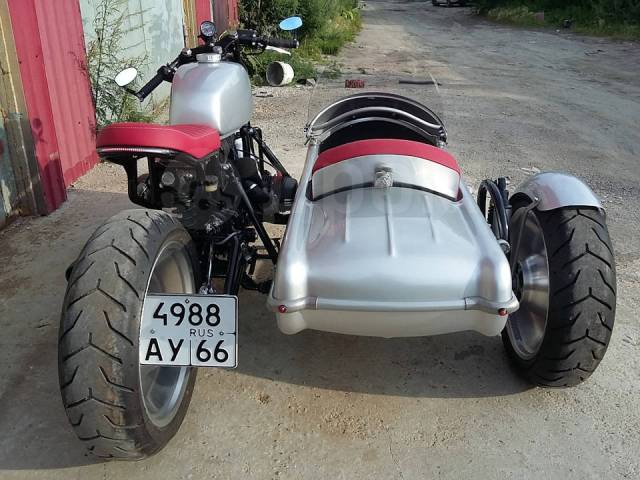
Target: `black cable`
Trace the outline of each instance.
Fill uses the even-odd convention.
[[[484,180],[479,187],[477,203],[483,214],[486,215],[486,208],[487,192],[488,192],[492,200],[496,217],[498,221],[497,225],[498,229],[498,237],[508,242],[508,222],[506,206],[504,197],[497,184],[491,180]]]

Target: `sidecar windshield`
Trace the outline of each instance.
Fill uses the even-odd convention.
[[[309,104],[309,119],[306,130],[307,137],[319,139],[325,148],[352,141],[374,138],[396,138],[426,142],[440,147],[446,140],[446,131],[442,118],[442,104],[438,80],[431,75],[395,74],[390,75],[385,73],[373,74],[346,71],[338,73],[325,70],[319,77],[313,90]]]

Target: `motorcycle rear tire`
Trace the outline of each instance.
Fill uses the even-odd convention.
[[[152,367],[139,365],[139,334],[144,298],[148,291],[172,293],[191,293],[197,290],[196,255],[190,235],[173,217],[162,211],[136,209],[122,212],[111,218],[96,230],[84,247],[72,269],[63,306],[59,336],[59,381],[66,413],[78,437],[93,456],[103,459],[139,460],[156,453],[174,436],[183,420],[190,402],[197,370],[189,367]],[[165,289],[157,287],[159,274],[172,276]],[[175,381],[173,394],[169,392],[171,381]]]
[[[544,261],[538,262],[539,268],[530,274],[524,273],[520,278],[517,267],[514,277],[514,290],[521,301],[520,309],[509,317],[502,336],[508,354],[516,367],[525,378],[539,386],[552,387],[571,387],[583,382],[594,372],[605,355],[613,329],[616,304],[616,279],[614,255],[603,211],[597,209],[569,207],[544,212],[533,210],[528,213],[526,233],[521,242],[517,259],[511,258],[511,262],[520,262],[526,265],[535,265],[535,258],[522,251],[528,245],[540,245],[539,260],[546,258],[547,270],[545,274]],[[525,205],[514,205],[510,229],[511,235],[516,237]],[[538,291],[527,291],[527,284],[536,282]],[[540,320],[537,327],[532,329],[529,320],[536,321]],[[542,317],[543,307],[546,302],[547,315]],[[525,278],[534,279],[529,283]]]

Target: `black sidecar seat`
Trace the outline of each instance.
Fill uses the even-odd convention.
[[[335,193],[356,188],[371,187],[377,185],[376,180],[381,174],[386,176],[385,181],[395,187],[413,188],[430,192],[456,201],[460,196],[460,169],[453,156],[441,149],[428,144],[409,140],[393,139],[368,139],[348,143],[326,150],[319,155],[313,166],[312,187],[312,199],[317,200]]]
[[[219,149],[221,144],[219,132],[212,128],[204,125],[165,125],[142,123],[125,122],[111,124],[102,129],[98,135],[96,143],[99,154],[106,155],[110,153],[141,152],[149,151],[157,153],[163,153],[158,151],[166,150],[170,152],[180,152],[185,153],[197,159],[203,158]]]

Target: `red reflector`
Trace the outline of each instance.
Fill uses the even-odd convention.
[[[283,314],[287,312],[287,307],[284,305],[279,305],[278,307],[278,311]]]
[[[503,308],[502,308],[498,310],[498,314],[501,316],[507,316],[508,314],[508,313],[507,309]]]

